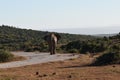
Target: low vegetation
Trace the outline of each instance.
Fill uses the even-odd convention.
[[[119,51],[120,49],[120,34],[117,35],[112,37],[97,38],[93,40],[80,40],[69,42],[68,44],[64,45],[61,46],[62,49],[68,52],[71,52],[72,49],[72,52],[87,53],[87,52],[91,53],[95,53],[107,51],[109,50],[110,51]]]
[[[26,57],[14,55],[10,52],[9,51],[0,49],[0,63],[8,62],[15,61],[25,60],[26,58]]]
[[[9,52],[4,50],[0,50],[0,62],[5,62],[12,61],[14,59],[14,55]]]
[[[102,42],[99,38],[99,40],[93,40],[83,41],[79,41],[81,40],[71,42],[66,45],[61,46],[62,49],[68,52],[74,52],[77,53],[75,52],[82,53],[87,53],[87,52],[91,53],[104,52],[102,51],[106,50],[106,44],[103,44],[106,42]]]
[[[116,64],[120,64],[120,52],[108,52],[104,54],[97,58],[96,61],[91,65],[95,65],[98,66],[103,65]]]

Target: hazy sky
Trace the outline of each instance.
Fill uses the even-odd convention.
[[[12,25],[17,27],[24,28],[28,28],[38,30],[58,29],[61,28],[89,28],[93,27],[97,28],[98,27],[102,27],[104,28],[117,26],[120,30],[120,0],[0,0],[0,24]]]

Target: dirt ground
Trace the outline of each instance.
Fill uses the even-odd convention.
[[[63,61],[52,62],[39,64],[27,66],[15,68],[1,69],[0,70],[0,80],[120,80],[120,65],[115,65],[99,66],[89,66],[89,64],[95,59],[93,58],[92,58],[87,55],[83,55],[78,58],[76,59],[71,59]]]

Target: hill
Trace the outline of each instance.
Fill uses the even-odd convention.
[[[44,36],[49,33],[51,32],[43,31],[39,31],[28,29],[22,29],[11,26],[3,25],[1,26],[0,27],[0,49],[16,50],[29,50],[27,51],[31,50],[31,51],[35,49],[41,51],[47,51],[42,49],[47,49],[47,45],[45,43],[43,39],[43,35]],[[59,44],[67,44],[69,42],[77,40],[87,40],[91,39],[89,40],[96,38],[88,35],[79,35],[69,34],[59,33],[61,36],[61,41],[60,39]]]
[[[115,34],[98,34],[92,36],[101,37],[108,37],[117,35],[117,33],[113,33]]]

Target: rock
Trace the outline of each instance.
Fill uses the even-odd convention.
[[[112,67],[116,67],[114,64]]]
[[[69,74],[68,78],[72,78],[71,74],[70,76]]]
[[[52,74],[52,75],[56,75],[56,72],[55,72],[53,73]]]
[[[36,72],[36,75],[39,75],[39,72]]]
[[[44,74],[43,77],[46,77],[48,75]]]
[[[44,77],[41,75],[39,75],[39,77]]]

